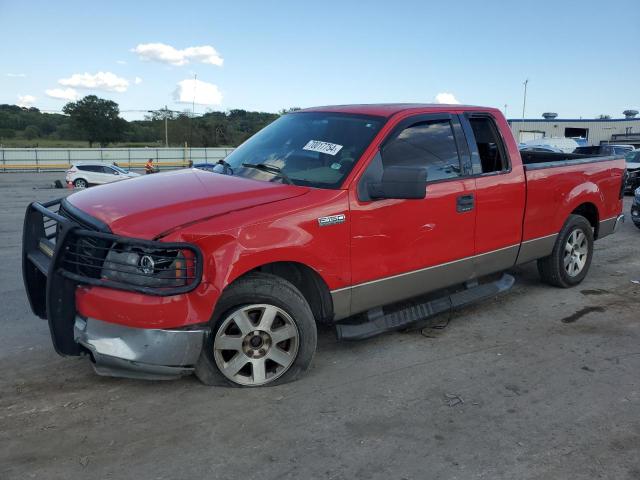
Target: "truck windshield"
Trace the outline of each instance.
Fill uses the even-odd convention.
[[[297,185],[334,189],[339,188],[341,184],[384,123],[385,118],[348,114],[324,112],[300,112],[284,115],[249,139],[230,154],[225,160],[227,165],[217,164],[213,171],[259,180],[278,182],[290,182]]]

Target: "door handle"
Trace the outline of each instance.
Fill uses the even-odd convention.
[[[475,201],[474,195],[462,195],[457,197],[456,202],[457,212],[462,213],[467,212],[473,210]]]

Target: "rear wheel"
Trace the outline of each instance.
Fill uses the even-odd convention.
[[[551,255],[538,260],[538,270],[543,281],[552,285],[564,288],[572,287],[580,283],[587,275],[593,255],[593,233],[591,225],[584,217],[577,215],[571,215],[568,219],[558,236]]]
[[[272,274],[256,273],[239,280],[227,290],[219,301],[211,323],[211,333],[205,341],[204,347],[195,373],[203,383],[211,385],[254,386],[275,385],[292,381],[309,368],[316,349],[317,337],[315,320],[308,304],[300,292],[290,283]]]
[[[86,180],[81,178],[79,178],[75,180],[74,183],[75,188],[83,189],[88,187],[88,184]]]

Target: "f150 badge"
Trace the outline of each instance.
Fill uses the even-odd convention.
[[[344,223],[346,218],[345,214],[341,213],[341,214],[332,215],[318,218],[318,223],[320,227]]]

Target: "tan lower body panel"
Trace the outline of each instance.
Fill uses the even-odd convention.
[[[525,241],[521,245],[517,260],[518,265],[526,263],[550,255],[555,244],[558,234],[554,234],[547,236]]]
[[[501,271],[511,267],[515,264],[519,248],[519,244],[494,251],[418,270],[376,280],[337,290],[331,292],[334,305],[335,321],[373,308],[407,299],[436,290],[465,282],[484,275]]]

